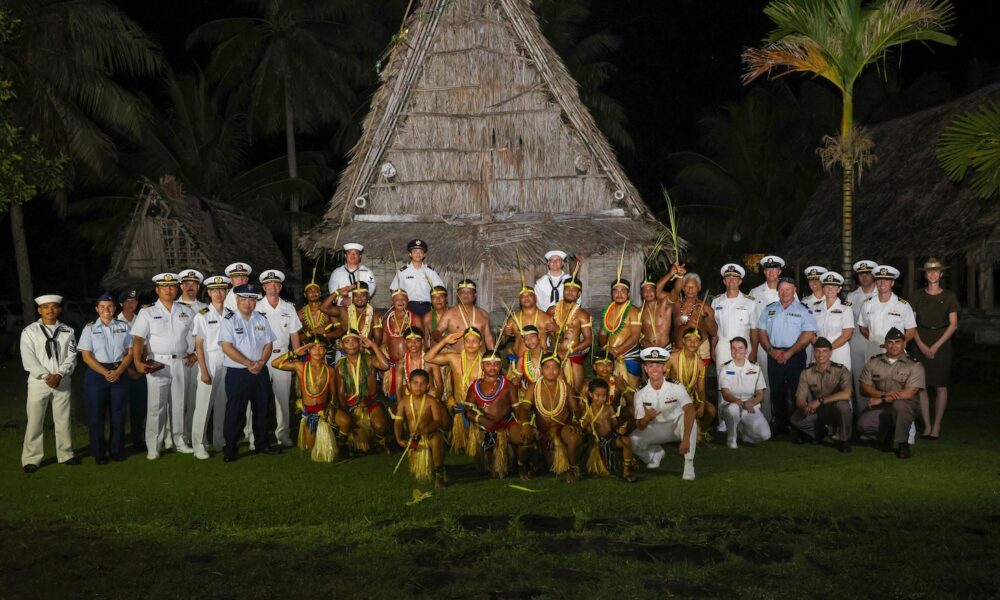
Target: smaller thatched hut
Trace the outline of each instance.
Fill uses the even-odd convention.
[[[970,307],[992,308],[994,300],[993,271],[1000,258],[1000,204],[978,199],[967,185],[952,183],[937,162],[936,153],[939,136],[955,117],[990,102],[1000,101],[1000,84],[992,84],[954,101],[872,127],[877,162],[865,172],[857,187],[854,215],[854,256],[897,264],[904,273],[904,295],[921,283],[916,269],[924,258],[935,255],[957,267],[965,266],[966,296]],[[787,243],[784,255],[795,265],[838,263],[841,245],[841,179],[837,172],[827,178],[815,192]]]
[[[206,275],[220,273],[225,266],[236,260],[246,261],[257,270],[265,268],[284,269],[285,260],[269,230],[258,221],[220,202],[193,197],[185,193],[180,182],[168,175],[158,183],[145,181],[132,220],[123,231],[109,269],[102,279],[102,286],[114,289],[148,286],[152,276],[161,272],[186,268],[196,268]]]

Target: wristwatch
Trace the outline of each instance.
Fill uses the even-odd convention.
[[[817,400],[821,406],[825,404],[825,398],[823,397],[818,397]]]

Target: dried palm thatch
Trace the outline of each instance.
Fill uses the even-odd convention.
[[[102,279],[101,285],[113,289],[150,286],[150,277],[160,272],[190,268],[198,269],[207,276],[220,273],[227,264],[236,261],[246,261],[257,270],[267,268],[284,269],[285,261],[270,232],[260,221],[223,203],[189,196],[177,180],[169,176],[156,183],[146,180],[132,220],[123,230],[109,270]]]
[[[424,0],[407,21],[397,43],[390,51],[381,87],[375,95],[359,141],[321,224],[302,237],[299,246],[313,256],[338,249],[344,241],[363,241],[367,262],[391,262],[391,250],[418,236],[428,240],[435,265],[484,264],[490,269],[515,270],[517,253],[535,258],[554,246],[575,254],[598,255],[628,242],[636,253],[657,237],[659,225],[625,175],[612,150],[578,97],[576,84],[542,34],[529,0]]]
[[[990,238],[1000,240],[1000,210],[996,203],[978,199],[966,183],[953,183],[938,163],[936,155],[938,141],[943,131],[955,117],[988,102],[1000,100],[1000,84],[992,84],[958,100],[874,126],[870,131],[878,161],[868,169],[858,188],[855,204],[854,256],[876,260],[903,257],[950,256],[963,255],[973,246],[980,246],[985,260],[1000,262],[1000,244],[990,242]],[[836,173],[819,185],[787,243],[784,256],[804,264],[833,264],[840,251],[841,178]]]

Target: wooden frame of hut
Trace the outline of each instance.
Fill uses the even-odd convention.
[[[996,202],[977,198],[966,184],[952,182],[937,162],[936,151],[940,135],[956,116],[970,111],[986,103],[1000,101],[1000,84],[992,84],[962,98],[910,115],[879,124],[871,128],[877,162],[865,171],[857,186],[854,217],[854,257],[887,262],[899,268],[904,276],[904,287],[900,292],[904,297],[921,285],[922,279],[918,269],[925,257],[934,256],[959,269],[965,268],[967,307],[993,308],[994,298],[993,270],[1000,259],[1000,209]],[[822,182],[807,205],[785,248],[785,258],[797,266],[796,273],[809,264],[829,265],[837,263],[841,245],[840,217],[842,206],[840,177],[836,173]]]
[[[144,181],[139,201],[128,226],[124,229],[111,261],[111,267],[102,279],[102,286],[113,289],[149,288],[151,277],[158,273],[194,267],[206,276],[220,274],[227,265],[235,261],[245,261],[254,268],[255,273],[268,268],[284,270],[285,260],[270,232],[261,222],[221,202],[194,197],[186,194],[181,183],[171,176],[165,176],[157,183]]]
[[[389,56],[362,133],[321,224],[303,236],[299,245],[313,257],[336,250],[351,240],[365,244],[365,259],[385,291],[396,269],[407,262],[406,246],[409,239],[422,238],[430,244],[428,260],[450,287],[465,274],[477,281],[479,304],[489,311],[503,311],[502,303],[515,304],[521,283],[517,269],[520,255],[529,285],[545,270],[543,254],[553,248],[584,258],[579,274],[584,283],[583,304],[591,309],[606,306],[624,245],[625,253],[623,275],[637,285],[644,275],[644,244],[650,245],[661,227],[625,175],[612,150],[579,98],[576,84],[541,32],[529,0],[424,0],[407,20]],[[384,291],[374,303],[387,303]]]

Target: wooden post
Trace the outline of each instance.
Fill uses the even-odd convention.
[[[915,259],[912,255],[907,258],[907,269],[906,292],[906,299],[912,298],[914,291],[916,288],[916,274]]]
[[[968,309],[976,308],[977,304],[977,289],[976,278],[977,272],[976,253],[974,248],[970,248],[967,252],[966,257],[966,282]]]
[[[978,263],[978,283],[979,299],[978,303],[979,307],[985,310],[990,310],[994,308],[994,288],[993,265],[983,257]]]

